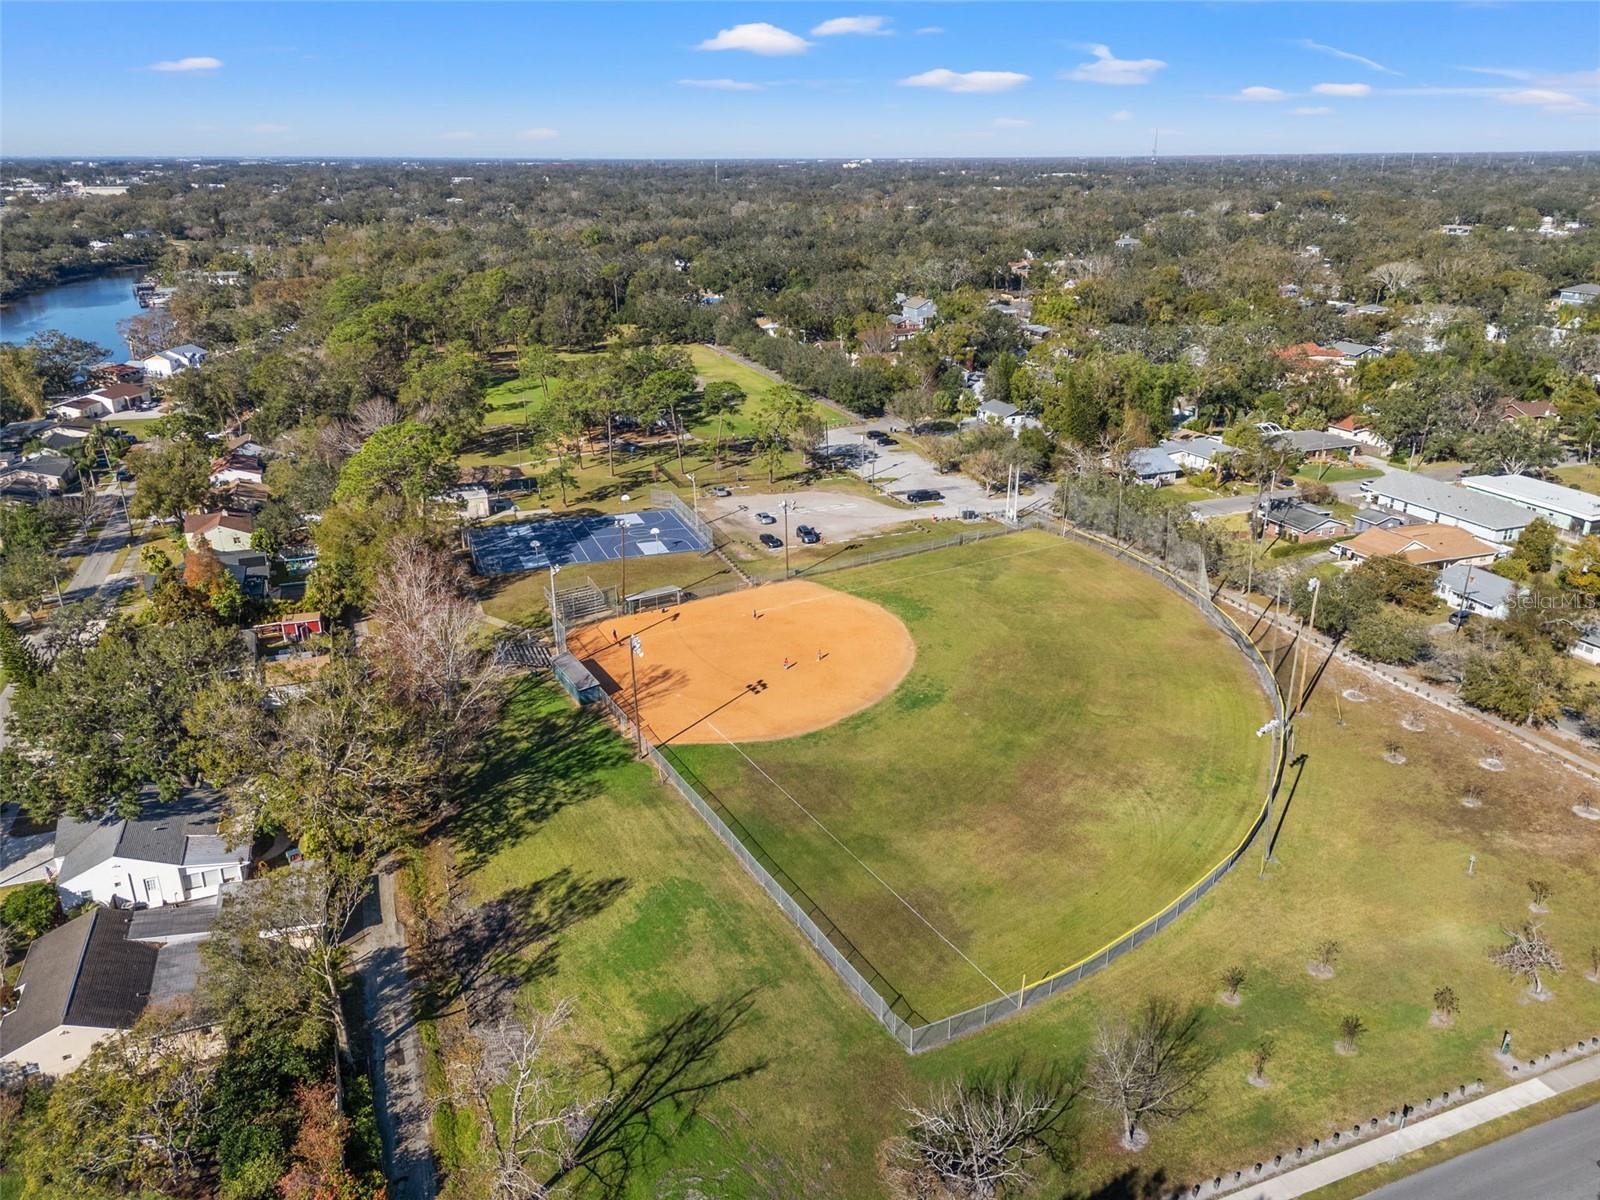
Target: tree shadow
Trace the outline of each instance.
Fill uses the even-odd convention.
[[[567,806],[592,798],[603,789],[603,773],[630,762],[630,749],[595,713],[580,709],[545,709],[512,701],[499,722],[482,738],[477,764],[467,772],[458,791],[459,808],[450,822],[463,871],[473,872]]]
[[[753,988],[714,1003],[697,1005],[660,1025],[636,1041],[630,1054],[618,1063],[597,1052],[590,1063],[602,1100],[566,1162],[546,1181],[549,1188],[572,1176],[601,1197],[618,1197],[628,1193],[637,1174],[693,1124],[706,1100],[723,1086],[752,1077],[769,1065],[764,1057],[732,1065],[723,1062],[726,1041],[747,1023],[758,992]]]
[[[1061,1200],[1160,1200],[1172,1190],[1169,1178],[1164,1168],[1146,1169],[1136,1166],[1127,1168],[1110,1180],[1091,1191],[1065,1193]]]
[[[444,1016],[463,1004],[471,1025],[484,1026],[510,1015],[516,992],[527,983],[555,973],[561,933],[601,913],[627,891],[631,881],[621,877],[585,877],[565,867],[541,879],[508,890],[482,904],[457,907],[449,916],[447,928],[434,937],[427,956],[428,985],[422,1007],[430,1017]]]

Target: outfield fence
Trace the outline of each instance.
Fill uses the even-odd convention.
[[[1246,833],[1231,851],[1155,914],[1088,955],[1003,997],[965,1011],[930,1020],[920,1015],[748,832],[726,807],[702,794],[611,695],[601,696],[601,705],[658,771],[687,801],[871,1013],[909,1053],[925,1051],[1005,1019],[1072,986],[1149,940],[1189,910],[1237,864],[1269,822],[1286,763],[1285,704],[1270,665],[1244,630],[1213,602],[1199,546],[1167,538],[1162,544],[1178,566],[1194,566],[1193,582],[1131,545],[1038,513],[1024,515],[1017,528],[1034,528],[1092,546],[1149,575],[1194,604],[1208,620],[1244,652],[1273,706],[1274,751],[1266,798]],[[1015,531],[1001,530],[979,536],[974,530],[947,541],[886,551],[868,561],[883,561]],[[858,559],[849,566],[867,565]]]

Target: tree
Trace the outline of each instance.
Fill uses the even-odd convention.
[[[99,1042],[80,1066],[54,1083],[39,1118],[25,1130],[16,1163],[27,1195],[185,1194],[200,1181],[214,1113],[209,1101],[216,1072],[215,1058],[205,1040],[188,1029],[189,1014],[174,1006],[148,1008],[132,1029]]]
[[[46,407],[43,381],[34,364],[33,352],[29,348],[0,343],[0,418],[6,423],[43,416]]]
[[[43,668],[37,652],[10,621],[0,614],[0,678],[30,686],[36,682]]]
[[[1318,942],[1315,948],[1313,963],[1319,973],[1325,976],[1332,976],[1337,960],[1342,953],[1342,946],[1336,939],[1325,939]]]
[[[40,881],[21,885],[8,891],[0,905],[0,920],[11,932],[13,939],[11,946],[13,950],[22,948],[53,928],[61,919],[61,910],[54,884],[48,881]]]
[[[740,410],[746,401],[746,393],[738,384],[731,381],[711,381],[704,389],[700,405],[702,414],[707,417],[716,417],[717,423],[713,446],[714,463],[718,467],[722,466],[723,434],[725,419]]]
[[[1378,299],[1392,298],[1412,288],[1423,276],[1423,266],[1413,261],[1406,260],[1383,263],[1369,272],[1369,277],[1379,285]]]
[[[1567,660],[1547,647],[1530,651],[1510,649],[1494,654],[1477,653],[1468,659],[1463,670],[1460,695],[1465,702],[1514,722],[1538,725],[1554,722],[1561,717],[1568,673]]]
[[[1524,922],[1518,928],[1502,930],[1508,939],[1505,944],[1488,950],[1490,961],[1504,970],[1514,979],[1520,977],[1528,979],[1535,998],[1543,999],[1548,996],[1542,981],[1542,973],[1554,975],[1561,973],[1563,967],[1561,958],[1545,937],[1540,924],[1536,922]]]
[[[1343,1053],[1352,1054],[1356,1053],[1358,1040],[1366,1030],[1364,1023],[1358,1015],[1347,1014],[1340,1020],[1340,1039],[1339,1046]]]
[[[58,592],[60,584],[70,578],[73,572],[70,566],[52,551],[33,547],[23,547],[0,558],[0,598],[18,603],[28,612],[35,611],[46,596]]]
[[[530,344],[520,348],[518,356],[518,378],[531,382],[537,379],[546,406],[551,401],[550,379],[559,371],[560,360],[548,347],[538,344]],[[524,425],[530,424],[527,402],[524,402]]]
[[[1251,517],[1252,536],[1259,542],[1265,531],[1265,501],[1268,490],[1279,480],[1293,474],[1303,460],[1303,456],[1287,441],[1279,436],[1269,436],[1252,426],[1243,426],[1231,434],[1235,450],[1228,460],[1230,471],[1256,484],[1256,498]]]
[[[1600,536],[1590,534],[1581,539],[1572,553],[1568,564],[1563,571],[1561,581],[1564,587],[1593,601],[1600,601]]]
[[[1237,1001],[1240,989],[1246,977],[1245,973],[1242,967],[1235,965],[1226,969],[1221,976],[1224,987],[1224,996],[1230,1001]]]
[[[138,315],[119,320],[116,327],[118,334],[129,346],[132,356],[136,360],[148,358],[180,342],[177,319],[168,308],[150,308]]]
[[[1536,574],[1548,573],[1553,566],[1555,549],[1558,539],[1558,531],[1554,525],[1542,518],[1535,518],[1519,535],[1512,551],[1512,557],[1526,563],[1529,570]]]
[[[1347,644],[1350,649],[1363,657],[1382,663],[1409,665],[1419,661],[1429,646],[1426,630],[1417,622],[1385,605],[1358,616],[1350,627]]]
[[[1559,440],[1523,420],[1501,421],[1485,433],[1470,438],[1464,447],[1471,458],[1473,473],[1517,475],[1539,472],[1554,466],[1563,455]]]
[[[407,420],[376,430],[342,468],[332,498],[336,502],[365,507],[384,497],[399,497],[415,509],[456,481],[452,443],[435,431],[415,421]]]
[[[561,498],[563,508],[568,507],[568,490],[577,486],[579,482],[577,475],[564,461],[558,459],[557,463],[546,471],[543,477],[543,483],[546,487],[552,485],[558,488]]]
[[[1276,1054],[1276,1043],[1271,1037],[1262,1037],[1252,1049],[1250,1080],[1258,1085],[1265,1085],[1267,1081],[1266,1074],[1267,1065]]]
[[[1030,1081],[1015,1064],[1005,1071],[961,1077],[942,1086],[927,1104],[904,1103],[907,1129],[893,1153],[895,1170],[902,1176],[903,1191],[912,1196],[946,1196],[963,1200],[977,1200],[1023,1192],[1033,1182],[1035,1160],[1045,1156],[1063,1166],[1062,1127],[1076,1099],[1076,1086],[1056,1074]]]
[[[1546,910],[1548,902],[1552,894],[1552,887],[1547,881],[1540,879],[1531,879],[1527,881],[1527,886],[1531,896],[1531,909],[1536,912],[1542,912]]]
[[[1434,1013],[1441,1024],[1451,1024],[1459,1011],[1460,1005],[1459,998],[1452,988],[1447,985],[1438,988],[1433,992],[1432,999]]]
[[[906,424],[913,435],[917,434],[922,424],[937,414],[938,409],[934,394],[922,387],[912,387],[896,393],[889,403],[888,410],[890,415]]]
[[[211,457],[209,451],[190,438],[175,438],[129,458],[129,467],[135,481],[135,493],[128,506],[130,516],[137,518],[158,516],[180,521],[186,513],[206,508],[211,496],[210,467]]]
[[[1198,1008],[1183,1013],[1171,1000],[1152,996],[1131,1020],[1100,1022],[1091,1053],[1087,1087],[1093,1100],[1119,1117],[1122,1146],[1137,1150],[1149,1141],[1144,1125],[1158,1119],[1172,1119],[1193,1112],[1204,1102],[1203,1078],[1213,1059],[1201,1043],[1202,1015]]]
[[[278,1193],[286,1200],[352,1200],[371,1193],[371,1189],[363,1187],[344,1163],[351,1122],[341,1109],[336,1089],[332,1083],[301,1083],[294,1092],[299,1121],[297,1135],[292,1150],[294,1163],[277,1185]]]
[[[108,349],[88,340],[70,336],[52,328],[33,334],[25,344],[31,356],[31,366],[39,378],[46,396],[54,396],[71,391],[87,374],[90,367],[109,358],[111,353]]]

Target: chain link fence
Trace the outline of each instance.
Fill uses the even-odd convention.
[[[611,696],[602,694],[600,703],[627,737],[687,801],[871,1013],[909,1053],[928,1050],[1009,1017],[1072,986],[1149,940],[1191,908],[1235,866],[1269,821],[1285,765],[1284,702],[1269,665],[1247,633],[1212,602],[1201,546],[1182,537],[1180,524],[1150,516],[1080,508],[1092,520],[1105,519],[1150,544],[1159,557],[1090,529],[1036,512],[1023,515],[1018,527],[1042,530],[1090,545],[1155,578],[1198,607],[1208,620],[1245,653],[1272,705],[1275,718],[1273,763],[1264,804],[1237,846],[1157,913],[1099,949],[1041,980],[1020,987],[1016,995],[998,999],[962,1012],[930,1020],[919,1014],[820,908],[760,846],[729,810],[692,784]],[[974,530],[935,544],[895,548],[872,557],[871,561],[883,561],[1015,531],[998,530],[980,535]]]

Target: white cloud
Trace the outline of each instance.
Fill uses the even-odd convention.
[[[918,28],[914,31],[916,35],[923,36],[942,34],[946,31],[942,27],[934,26],[926,26]]]
[[[1287,93],[1275,88],[1260,86],[1249,86],[1241,89],[1234,99],[1249,102],[1274,102],[1283,100],[1287,98]]]
[[[477,132],[466,130],[457,130],[437,134],[438,140],[457,142],[475,141],[478,137]]]
[[[739,50],[766,56],[796,55],[804,53],[812,44],[795,34],[766,22],[741,24],[718,32],[715,36],[699,44],[698,49],[712,51]]]
[[[223,66],[222,60],[209,56],[194,56],[173,60],[164,60],[150,65],[149,70],[161,72],[200,72],[217,70]]]
[[[1387,67],[1370,58],[1316,42],[1308,38],[1301,38],[1295,43],[1299,46],[1343,60],[1357,63],[1377,72],[1398,76],[1403,73]]]
[[[1322,95],[1345,97],[1363,97],[1369,95],[1373,90],[1370,85],[1362,83],[1320,83],[1311,88],[1313,92]]]
[[[998,117],[993,120],[992,124],[997,128],[1009,128],[1011,129],[1028,127],[1031,123],[1028,119],[1011,117]]]
[[[712,79],[681,79],[677,81],[679,86],[702,89],[726,91],[749,91],[762,90],[763,85],[755,82],[737,80],[729,78],[716,78]]]
[[[1065,73],[1064,77],[1075,81],[1111,85],[1136,85],[1149,83],[1156,72],[1166,67],[1168,63],[1156,59],[1122,60],[1115,57],[1108,46],[1095,44],[1086,47],[1094,56],[1094,61],[1081,64]]]
[[[519,140],[530,141],[545,141],[554,139],[560,136],[557,130],[546,127],[534,127],[519,131],[516,136]]]
[[[1320,116],[1332,114],[1334,110],[1328,106],[1297,106],[1290,111],[1296,116]]]
[[[1502,94],[1498,98],[1503,103],[1526,106],[1538,106],[1551,113],[1584,113],[1596,111],[1595,105],[1569,93],[1548,89],[1526,89]]]
[[[1121,122],[1129,121],[1133,119],[1134,115],[1131,111],[1125,110],[1119,110],[1110,114],[1108,119],[1112,121]]]
[[[887,28],[888,18],[881,16],[854,16],[832,18],[821,23],[810,31],[813,36],[820,37],[849,35],[888,36],[892,31]]]
[[[984,71],[957,72],[944,68],[937,68],[900,80],[900,86],[940,89],[960,93],[994,93],[1008,91],[1027,83],[1031,78],[1026,74],[1007,71]]]

